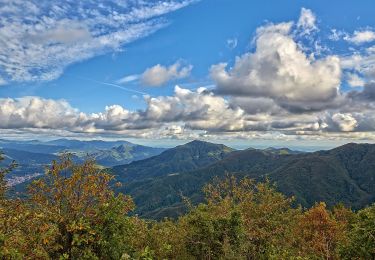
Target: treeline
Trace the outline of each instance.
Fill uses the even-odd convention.
[[[188,212],[176,220],[150,221],[129,214],[135,207],[130,197],[112,192],[113,176],[97,168],[92,160],[76,166],[68,157],[62,157],[60,161],[52,163],[45,177],[33,182],[29,187],[27,199],[7,198],[4,176],[10,169],[1,169],[0,174],[0,259],[375,259],[375,205],[361,210],[356,213],[341,205],[329,210],[322,201],[309,209],[294,206],[292,198],[288,198],[276,191],[274,186],[268,182],[264,183],[257,183],[249,179],[237,180],[233,177],[215,181],[205,187],[206,203],[194,206],[186,199]]]

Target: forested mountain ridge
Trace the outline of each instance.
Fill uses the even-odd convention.
[[[169,149],[156,156],[142,160],[133,162],[127,165],[121,165],[113,167],[112,169],[119,181],[136,180],[140,179],[141,180],[170,174],[171,175],[182,172],[194,170],[201,167],[206,166],[221,160],[235,150],[224,145],[195,140],[186,144],[177,146],[174,148]]]
[[[308,208],[318,201],[325,201],[329,207],[341,202],[355,209],[361,208],[375,201],[375,145],[369,144],[348,144],[331,150],[308,153],[281,153],[268,150],[250,149],[230,152],[221,160],[199,167],[194,170],[185,170],[171,172],[172,165],[178,165],[177,157],[164,164],[156,174],[149,165],[150,161],[139,161],[129,165],[132,173],[142,172],[134,177],[128,177],[130,173],[123,175],[124,171],[117,171],[122,167],[114,167],[113,169],[119,180],[124,182],[123,190],[132,195],[138,206],[138,213],[153,218],[161,218],[165,216],[175,216],[182,212],[183,205],[181,195],[189,197],[195,203],[202,202],[203,194],[201,190],[205,183],[210,182],[216,176],[222,177],[232,174],[239,177],[247,176],[260,181],[267,179],[276,184],[278,190],[289,196],[296,196],[296,203]],[[160,155],[147,160],[158,161]]]

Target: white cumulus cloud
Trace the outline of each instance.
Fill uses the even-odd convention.
[[[103,112],[89,114],[81,112],[77,109],[73,108],[67,101],[63,100],[44,99],[39,97],[26,97],[14,99],[10,98],[0,99],[0,129],[51,129],[65,130],[73,132],[102,133],[102,132],[113,133],[133,132],[133,134],[140,134],[151,129],[159,129],[169,124],[182,124],[191,129],[229,131],[236,130],[240,130],[245,127],[244,112],[241,108],[232,108],[224,98],[217,96],[203,88],[193,91],[176,86],[174,96],[145,97],[147,106],[144,110],[131,111],[119,105],[113,105],[107,106]]]
[[[67,129],[72,129],[80,124],[80,120],[85,119],[84,115],[79,113],[76,109],[72,108],[69,103],[63,100],[55,100],[45,99],[38,97],[24,97],[22,98],[14,99],[8,98],[4,99],[0,99],[0,128],[7,129],[16,128],[32,128]]]
[[[181,62],[177,62],[167,67],[159,64],[147,69],[141,76],[141,80],[144,85],[149,86],[160,86],[168,82],[173,80],[185,78],[189,76],[193,67],[192,65],[188,65],[184,66]]]
[[[353,35],[351,36],[345,36],[344,39],[355,44],[360,44],[374,41],[375,39],[375,32],[371,30],[365,30],[361,31],[354,31]]]
[[[349,113],[341,114],[343,113],[337,113],[332,116],[333,123],[334,122],[338,126],[340,130],[345,132],[352,131],[358,126],[357,120]]]
[[[299,47],[290,34],[292,23],[284,23],[273,25],[273,24],[258,28],[255,42],[256,46],[255,52],[246,53],[240,57],[237,57],[233,68],[227,69],[227,63],[220,63],[211,67],[211,77],[216,83],[218,92],[224,94],[236,96],[263,97],[270,98],[280,105],[286,107],[290,107],[305,110],[311,110],[323,108],[332,102],[339,94],[340,79],[341,75],[340,59],[336,56],[328,56],[319,60],[315,60],[307,56]]]

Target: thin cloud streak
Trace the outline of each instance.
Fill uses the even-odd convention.
[[[133,89],[127,88],[117,84],[105,82],[100,81],[84,77],[78,76],[76,77],[78,78],[89,81],[99,84],[104,85],[115,87],[122,90],[133,93],[141,94],[142,95],[146,95],[150,96],[149,94],[145,92],[139,91]]]

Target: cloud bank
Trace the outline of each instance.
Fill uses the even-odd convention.
[[[130,137],[155,138],[196,138],[200,137],[221,138],[257,138],[295,140],[306,139],[313,140],[349,138],[364,140],[375,140],[375,46],[359,45],[359,43],[371,43],[369,34],[354,33],[349,40],[336,29],[336,38],[328,37],[333,41],[349,41],[351,53],[343,55],[331,49],[324,51],[324,47],[317,48],[321,42],[318,35],[319,30],[315,14],[310,9],[302,9],[299,20],[276,24],[268,23],[258,28],[253,40],[254,48],[236,58],[234,62],[226,61],[212,65],[209,71],[214,86],[211,90],[203,87],[194,90],[176,86],[173,94],[166,96],[144,96],[145,108],[133,111],[117,104],[111,105],[96,113],[85,113],[73,107],[65,100],[54,100],[37,97],[25,97],[16,99],[0,98],[0,128],[7,131],[63,131],[76,134],[106,134]],[[171,81],[190,76],[192,65],[177,62],[168,66],[159,64],[147,69],[141,75],[131,75],[122,79],[117,83],[126,83],[137,79],[147,86],[161,86]],[[122,21],[133,21],[137,27],[151,23],[154,29],[164,23],[158,18],[152,18],[186,5],[187,1],[173,1],[152,11],[154,15],[149,14],[148,6],[137,6],[138,10],[148,9],[148,11],[138,11],[120,19]],[[91,26],[81,27],[70,28],[75,44],[91,42],[101,35],[93,33]],[[65,38],[61,27],[54,25],[53,30],[45,30],[49,44],[65,45],[70,44],[70,38]],[[56,69],[52,66],[52,70],[43,68],[38,77],[43,77]],[[26,73],[30,68],[15,70],[12,77],[17,78],[18,72]],[[102,23],[112,23],[104,16]],[[16,68],[23,68],[20,61]],[[42,66],[52,65],[48,61]],[[41,36],[38,41],[46,41]]]

